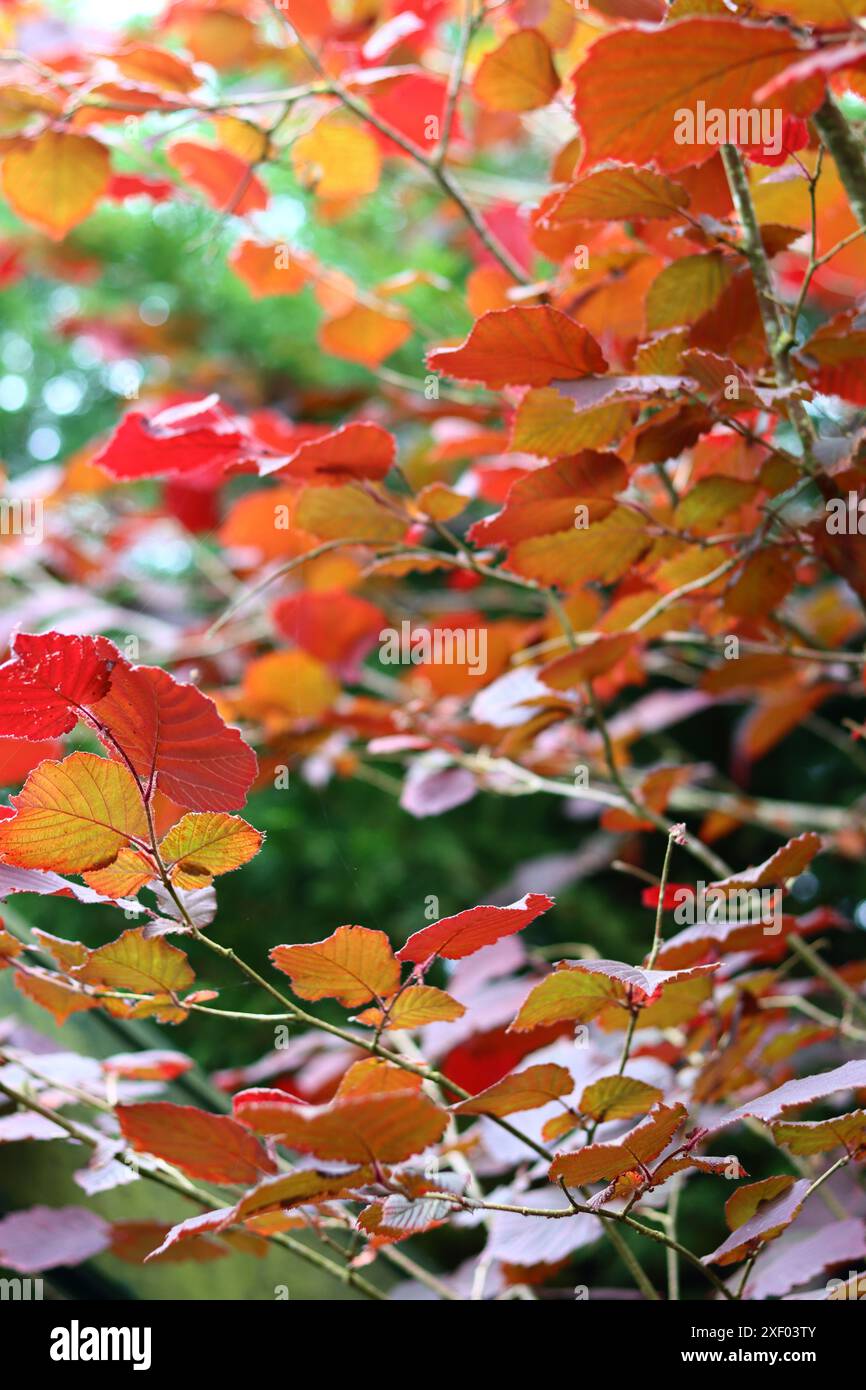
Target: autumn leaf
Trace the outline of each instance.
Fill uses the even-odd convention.
[[[541,387],[558,378],[568,379],[606,371],[607,363],[596,341],[587,330],[559,310],[547,307],[513,307],[486,313],[477,321],[465,342],[458,347],[441,348],[428,354],[427,362],[430,369],[462,380],[479,382],[489,387],[502,387],[513,383]]]
[[[9,863],[23,867],[78,873],[112,864],[122,846],[147,837],[147,822],[137,783],[125,765],[87,753],[77,752],[60,762],[45,762],[31,773],[21,793],[12,799],[16,812],[15,817],[0,822],[0,856]]]
[[[599,168],[579,179],[561,194],[545,215],[552,223],[571,220],[594,221],[623,220],[633,218],[650,219],[654,218],[669,219],[688,206],[689,196],[686,190],[674,181],[651,170],[624,164],[610,164]]]
[[[165,994],[174,993],[191,985],[195,977],[186,955],[161,937],[147,937],[139,927],[125,932],[115,941],[91,951],[84,963],[74,969],[73,974],[78,981],[114,991],[123,991],[136,994]]]
[[[176,141],[165,151],[168,161],[187,183],[204,193],[210,203],[220,211],[229,211],[241,215],[266,208],[268,201],[267,191],[248,163],[230,150],[188,141]]]
[[[665,971],[640,969],[612,961],[588,960],[577,962],[560,962],[556,969],[530,991],[511,1027],[519,1032],[565,1020],[590,1021],[611,1005],[623,1010],[634,1008],[648,1009],[662,1000],[669,989],[680,983],[711,973],[718,967],[714,964],[700,964],[681,970]]]
[[[783,30],[697,15],[655,29],[623,26],[597,39],[575,74],[575,114],[585,138],[584,168],[608,159],[656,164],[661,170],[674,171],[709,160],[717,147],[705,141],[677,142],[678,111],[694,114],[698,100],[708,109],[754,108],[754,92],[802,54],[795,40]],[[800,98],[796,112],[807,115],[822,101],[822,84],[813,81]]]
[[[113,863],[101,868],[84,872],[85,882],[97,892],[108,898],[117,899],[135,895],[144,885],[157,877],[158,871],[155,863],[146,853],[123,845]]]
[[[319,592],[304,590],[280,598],[272,607],[271,616],[279,632],[316,659],[345,674],[354,669],[387,624],[386,614],[379,607],[358,595],[346,592],[326,590]]]
[[[603,1077],[586,1087],[581,1096],[578,1108],[581,1114],[588,1116],[599,1124],[631,1118],[635,1115],[647,1112],[656,1102],[662,1100],[662,1093],[659,1088],[625,1075]]]
[[[116,1111],[122,1135],[135,1151],[152,1155],[178,1168],[190,1177],[217,1183],[257,1183],[262,1176],[276,1173],[276,1166],[264,1148],[249,1131],[230,1117],[210,1114],[195,1108],[162,1101],[119,1106]]]
[[[75,1013],[97,1009],[100,1005],[100,999],[79,985],[62,980],[55,974],[37,967],[29,967],[26,972],[16,970],[14,976],[15,986],[22,995],[50,1013],[59,1027]]]
[[[384,1000],[385,1009],[369,1008],[357,1016],[356,1021],[375,1027],[383,1026],[391,1031],[412,1030],[437,1022],[450,1022],[461,1018],[466,1012],[466,1007],[443,990],[431,986],[422,985],[405,988],[392,998]]]
[[[521,930],[553,905],[553,900],[542,894],[527,894],[524,898],[506,907],[486,906],[472,908],[436,922],[414,934],[397,953],[397,960],[423,963],[437,955],[450,960],[461,959],[504,937]]]
[[[714,882],[710,887],[727,891],[743,888],[749,889],[784,884],[786,880],[797,877],[805,869],[822,847],[821,837],[811,831],[789,841],[766,861],[756,867]]]
[[[292,165],[301,184],[315,192],[322,200],[338,200],[355,198],[374,192],[379,182],[381,166],[380,150],[371,133],[364,127],[339,114],[328,114],[293,142],[291,150]]]
[[[552,1181],[562,1180],[570,1186],[579,1186],[601,1180],[611,1180],[633,1168],[645,1167],[661,1154],[677,1131],[685,1121],[687,1111],[682,1104],[669,1105],[658,1103],[647,1118],[617,1141],[590,1143],[573,1153],[557,1154],[550,1168],[549,1175]]]
[[[574,1086],[573,1078],[565,1068],[556,1064],[539,1064],[505,1078],[480,1094],[453,1106],[454,1112],[460,1114],[506,1116],[516,1112],[539,1108],[571,1092]]]
[[[242,806],[257,769],[256,757],[237,731],[225,725],[212,701],[192,685],[179,682],[159,668],[122,665],[114,672],[109,695],[91,705],[91,714],[110,753],[119,744],[148,790],[156,786],[179,805],[198,811],[229,811]],[[108,730],[110,740],[101,731],[101,726]]]
[[[0,667],[0,736],[39,739],[51,738],[70,732],[78,721],[81,707],[98,700],[107,693],[118,654],[113,644],[103,638],[71,636],[54,632],[40,635],[19,633],[13,638],[11,658]]]
[[[837,1147],[843,1147],[852,1155],[858,1156],[866,1146],[866,1111],[859,1110],[830,1120],[779,1123],[772,1126],[772,1134],[776,1143],[782,1145],[795,1155],[808,1156],[829,1151]]]
[[[273,651],[250,663],[245,673],[243,687],[245,696],[263,709],[273,711],[295,720],[314,719],[333,706],[340,692],[340,687],[326,667],[305,651]]]
[[[213,395],[149,414],[136,410],[128,412],[105,445],[94,457],[93,463],[118,479],[166,476],[194,476],[205,471],[221,470],[253,460],[259,451],[252,437],[239,420],[224,409],[217,396]]]
[[[318,341],[324,351],[337,357],[369,367],[377,367],[407,342],[412,336],[412,327],[403,313],[397,310],[387,310],[363,303],[356,303],[341,313],[327,319],[319,328]]]
[[[269,953],[274,965],[291,978],[293,991],[305,1000],[333,998],[347,1007],[358,1007],[373,998],[383,999],[395,991],[400,981],[400,969],[385,933],[358,926],[341,926],[328,939],[307,945],[277,946]]]
[[[181,889],[195,889],[209,884],[214,876],[233,871],[257,855],[263,840],[262,834],[240,818],[221,813],[189,813],[174,825],[160,844],[160,852],[164,862],[169,866],[172,882]]]
[[[349,423],[318,437],[301,443],[298,448],[284,459],[265,463],[260,470],[264,475],[278,470],[285,477],[315,478],[321,481],[332,479],[338,482],[350,478],[378,481],[386,476],[395,460],[395,441],[392,435],[374,423],[359,421]]]
[[[234,1097],[234,1113],[240,1121],[261,1133],[273,1136],[290,1148],[322,1159],[364,1164],[372,1162],[400,1162],[441,1139],[448,1122],[448,1115],[419,1090],[392,1091],[377,1095],[347,1096],[326,1106],[297,1106],[284,1092],[263,1090],[243,1091]]]
[[[380,1095],[386,1092],[404,1092],[408,1090],[420,1091],[424,1080],[418,1072],[411,1072],[380,1057],[368,1056],[352,1063],[343,1075],[334,1094],[334,1099],[340,1099],[350,1095]]]
[[[385,502],[377,493],[363,490],[355,483],[332,487],[306,487],[298,500],[297,525],[324,540],[347,538],[372,543],[402,541],[408,526]]]
[[[2,166],[2,189],[12,208],[22,218],[58,241],[87,217],[108,187],[110,172],[109,152],[105,145],[89,136],[49,128],[35,139],[18,145],[7,154]]]
[[[264,243],[247,239],[238,243],[229,259],[230,267],[256,298],[274,295],[297,294],[307,282],[309,259],[282,243]]]
[[[785,1193],[759,1205],[755,1213],[736,1227],[732,1234],[711,1253],[703,1257],[704,1264],[727,1265],[738,1262],[757,1252],[767,1243],[777,1238],[797,1217],[809,1192],[810,1184],[809,1179],[801,1179],[792,1183]]]
[[[547,39],[537,29],[525,28],[511,34],[494,50],[483,58],[472,84],[473,94],[482,105],[492,110],[521,112],[548,105],[558,91],[559,81]]]

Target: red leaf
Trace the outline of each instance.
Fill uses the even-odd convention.
[[[396,953],[399,960],[421,963],[436,955],[453,960],[468,956],[503,937],[509,936],[523,929],[553,905],[553,899],[541,894],[528,894],[517,902],[505,907],[479,906],[440,920],[412,935],[403,947]]]
[[[268,461],[259,469],[263,476],[278,471],[284,476],[341,481],[350,478],[378,481],[386,476],[394,462],[396,447],[393,435],[372,422],[357,421],[346,424],[315,439],[304,441],[287,459]]]
[[[236,810],[243,806],[249,787],[257,772],[257,759],[238,731],[225,725],[212,701],[193,686],[175,681],[166,671],[151,667],[132,668],[125,665],[116,668],[108,695],[92,707],[92,716],[110,731],[148,787],[155,781],[161,791],[181,806],[198,811]],[[117,754],[110,740],[99,733],[111,753]]]
[[[416,145],[428,153],[435,147],[443,121],[448,89],[447,82],[441,77],[426,73],[407,76],[383,86],[371,94],[370,103],[375,113]],[[373,131],[386,154],[405,157],[405,152],[392,140]],[[462,137],[459,115],[453,126],[453,135],[457,140]]]
[[[276,1166],[263,1147],[248,1130],[231,1118],[165,1102],[149,1102],[143,1104],[118,1106],[117,1113],[122,1134],[134,1150],[154,1155],[178,1167],[189,1176],[217,1183],[256,1183],[263,1174],[276,1174]]]
[[[260,450],[246,432],[241,422],[226,412],[215,395],[161,411],[150,417],[136,410],[127,414],[106,445],[92,460],[117,479],[187,475],[209,470],[219,471],[254,459]]]
[[[18,634],[12,642],[13,657],[0,667],[0,735],[39,739],[55,737],[70,732],[78,721],[80,706],[103,697],[109,689],[112,669],[118,658],[117,649],[105,638],[66,635],[53,632],[44,635]]]
[[[605,371],[607,363],[596,341],[586,329],[559,310],[544,306],[532,307],[514,307],[486,312],[475,324],[465,342],[461,346],[438,349],[428,354],[427,361],[430,368],[462,380],[480,382],[494,389],[510,385],[545,386],[557,379],[571,379]]]
[[[348,675],[352,673],[374,643],[387,620],[383,611],[368,600],[354,594],[340,591],[317,591],[303,590],[279,599],[271,610],[273,621],[281,633],[318,660]]]
[[[169,162],[192,185],[202,191],[216,209],[239,215],[266,208],[268,203],[267,191],[248,163],[229,150],[187,141],[176,141],[165,151]]]

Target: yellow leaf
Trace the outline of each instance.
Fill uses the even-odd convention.
[[[105,146],[89,136],[48,130],[33,141],[13,149],[6,157],[2,172],[3,191],[14,211],[24,220],[37,227],[55,239],[62,239],[68,231],[86,218],[106,189],[110,176],[109,154]]]
[[[420,1028],[434,1022],[449,1022],[462,1017],[466,1011],[464,1005],[442,990],[432,986],[409,986],[389,1003],[387,1014],[381,1009],[371,1008],[358,1015],[356,1020],[375,1027],[384,1024],[391,1031]]]
[[[299,181],[322,198],[330,200],[356,197],[372,193],[378,185],[381,168],[381,154],[376,141],[364,126],[355,124],[338,114],[324,116],[312,130],[300,136],[292,145],[292,164]]]
[[[662,1093],[658,1088],[636,1079],[621,1075],[605,1077],[586,1087],[581,1097],[579,1111],[599,1123],[625,1119],[647,1112],[655,1102],[662,1098]]]
[[[308,487],[302,492],[297,511],[297,525],[322,540],[345,538],[373,542],[400,541],[407,530],[407,524],[376,499],[371,489],[363,489],[355,483],[337,487]]]
[[[12,799],[17,815],[0,823],[0,856],[8,863],[23,867],[78,873],[110,865],[131,837],[144,838],[147,834],[147,822],[137,783],[124,764],[77,751],[61,762],[43,761],[29,776],[21,793]]]
[[[185,953],[170,944],[162,937],[146,938],[141,929],[135,928],[124,932],[118,939],[91,952],[85,964],[74,971],[76,980],[102,988],[125,991],[135,994],[162,995],[188,987],[194,982],[194,974]]]
[[[171,866],[171,880],[180,889],[195,889],[209,884],[214,876],[233,871],[254,857],[261,845],[264,836],[241,818],[220,812],[207,813],[189,813],[173,826],[159,846],[163,860]]]
[[[646,318],[648,331],[694,323],[716,304],[722,292],[733,276],[733,266],[716,252],[680,258],[664,268],[649,288],[646,300]]]

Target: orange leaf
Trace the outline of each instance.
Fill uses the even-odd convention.
[[[601,636],[596,641],[551,662],[539,672],[540,679],[552,689],[564,691],[577,688],[594,679],[607,673],[628,654],[636,640],[635,634],[622,633],[611,636]]]
[[[189,813],[174,825],[159,845],[163,860],[170,865],[172,882],[181,889],[194,889],[208,885],[214,876],[233,871],[254,857],[262,844],[263,835],[241,818],[222,813]]]
[[[412,328],[405,316],[397,312],[388,313],[364,304],[355,304],[346,311],[324,322],[319,330],[318,341],[323,350],[337,357],[371,367],[378,366],[412,336]]]
[[[423,1083],[421,1076],[377,1057],[366,1057],[352,1064],[343,1076],[335,1093],[335,1099],[340,1099],[350,1095],[380,1095],[386,1092],[420,1090]]]
[[[14,982],[18,990],[26,997],[52,1014],[57,1024],[62,1025],[72,1014],[99,1008],[100,1000],[81,988],[58,978],[55,974],[35,967],[29,967],[26,974],[19,970],[15,971]]]
[[[588,1144],[574,1153],[558,1154],[551,1165],[549,1174],[552,1180],[564,1179],[571,1187],[601,1180],[610,1180],[642,1164],[646,1165],[660,1155],[685,1120],[687,1112],[682,1103],[671,1106],[659,1104],[653,1108],[648,1117],[618,1141]]]
[[[133,895],[148,882],[157,877],[156,867],[140,852],[124,845],[113,863],[103,868],[87,872],[83,876],[90,887],[109,898],[120,898]]]
[[[739,888],[756,888],[783,884],[788,879],[798,876],[808,865],[822,847],[821,838],[813,832],[807,832],[789,841],[762,864],[713,883],[710,887],[728,890]]]
[[[323,1159],[357,1163],[380,1162],[396,1163],[420,1152],[441,1138],[448,1123],[448,1115],[420,1090],[395,1091],[372,1095],[350,1095],[325,1106],[301,1106],[292,1102],[285,1092],[263,1089],[240,1092],[234,1099],[234,1112],[239,1120],[262,1133],[275,1136],[288,1147]]]
[[[499,47],[483,58],[472,84],[475,97],[483,106],[496,111],[526,111],[549,105],[560,85],[548,42],[538,30],[529,28],[510,34]]]
[[[524,539],[575,528],[580,504],[585,507],[588,522],[601,520],[613,507],[612,496],[627,487],[628,475],[625,466],[615,454],[585,450],[536,470],[519,479],[510,489],[503,510],[495,516],[482,519],[470,528],[469,538],[474,544],[513,543]]]
[[[384,613],[367,599],[338,590],[324,590],[318,593],[303,589],[278,600],[270,612],[278,631],[312,656],[330,666],[353,669],[359,659],[373,643],[387,621]]]
[[[547,212],[545,220],[554,223],[572,220],[596,221],[661,218],[667,220],[689,204],[689,194],[679,184],[651,170],[628,165],[611,164],[600,168],[581,178],[563,193]]]
[[[162,1102],[117,1106],[117,1114],[122,1134],[134,1150],[154,1155],[179,1168],[189,1176],[216,1183],[256,1183],[263,1174],[276,1174],[276,1166],[262,1145],[242,1126],[228,1116],[213,1115],[191,1107]]]
[[[229,265],[256,298],[274,295],[295,294],[308,282],[308,258],[290,252],[290,248],[282,242],[265,244],[251,240],[244,240],[237,245],[229,258]]]
[[[251,663],[245,672],[243,686],[244,693],[248,698],[269,709],[286,714],[296,720],[313,719],[322,714],[334,704],[340,692],[340,688],[324,665],[303,650],[271,652]]]
[[[442,348],[428,354],[427,361],[430,368],[462,380],[479,382],[494,388],[515,385],[545,386],[555,379],[568,379],[606,371],[607,364],[599,346],[588,331],[559,310],[544,306],[511,308],[490,311],[475,323],[466,341],[458,347]]]
[[[699,100],[706,110],[757,109],[752,94],[803,53],[793,36],[780,29],[700,16],[687,18],[660,28],[620,27],[598,39],[575,74],[575,114],[584,134],[586,168],[606,159],[655,164],[659,169],[674,171],[709,160],[717,152],[718,144],[701,141],[678,143],[676,134],[685,128],[677,116],[682,110],[694,113]],[[799,114],[809,114],[823,100],[823,83],[815,81],[805,86]],[[773,100],[774,108],[780,104],[779,94]]]
[[[387,475],[395,460],[395,440],[391,434],[374,423],[366,421],[353,421],[316,438],[304,441],[286,458],[266,464],[259,469],[263,476],[277,471],[285,478],[316,478],[322,481],[332,478],[339,483],[351,478],[379,481]]]
[[[77,873],[111,864],[130,837],[144,838],[147,834],[147,822],[136,781],[123,764],[78,751],[61,762],[44,762],[31,773],[21,793],[12,799],[17,815],[0,823],[0,856],[8,863],[24,867]]]
[[[294,992],[304,999],[313,1000],[332,997],[347,1007],[355,1008],[375,997],[382,998],[393,993],[400,984],[400,968],[385,933],[358,926],[346,925],[338,928],[329,938],[307,945],[277,946],[269,953],[274,965],[291,978]]]
[[[569,1094],[573,1090],[574,1081],[567,1069],[556,1064],[549,1063],[529,1067],[522,1072],[509,1075],[481,1093],[452,1107],[455,1113],[466,1114],[505,1116],[516,1112],[539,1108],[562,1096]]]
[[[90,137],[63,131],[46,130],[36,139],[16,147],[6,156],[2,171],[2,188],[14,211],[23,219],[58,240],[87,217],[108,186],[110,175],[109,153],[104,145]]]

